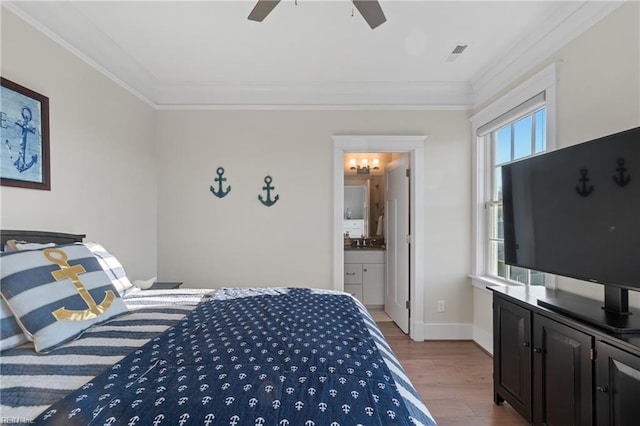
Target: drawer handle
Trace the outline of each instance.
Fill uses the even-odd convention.
[[[523,342],[523,346],[525,347],[529,347],[530,346],[530,342]]]
[[[535,348],[534,347],[533,352],[538,353],[542,353],[542,349],[540,348]]]
[[[606,387],[596,387],[597,391],[604,393],[607,393],[608,392],[608,388]]]
[[[355,271],[354,273],[351,273],[347,272],[346,275],[356,275]]]

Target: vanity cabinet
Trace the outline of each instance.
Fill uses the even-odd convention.
[[[494,364],[494,403],[499,404],[506,401],[528,421],[535,425],[574,425],[578,426],[635,424],[640,416],[640,405],[637,400],[640,390],[640,336],[628,335],[615,335],[537,305],[537,298],[553,295],[555,291],[542,288],[506,288],[490,287],[493,292]]]
[[[384,250],[380,249],[354,249],[345,251],[344,278],[344,291],[353,295],[367,307],[380,307],[384,306],[384,288],[385,284],[384,259]]]

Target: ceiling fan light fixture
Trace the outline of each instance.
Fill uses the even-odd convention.
[[[374,29],[386,21],[386,18],[378,1],[379,0],[352,0],[352,2],[355,7],[360,13],[371,28]],[[277,5],[281,0],[258,0],[248,17],[248,19],[253,21],[262,22]],[[295,2],[297,6],[297,0]]]
[[[378,0],[352,0],[353,4],[363,17],[372,29],[374,29],[385,22],[386,22],[386,18]]]
[[[271,11],[276,7],[280,0],[258,0],[256,4],[251,12],[248,17],[248,19],[253,21],[262,22]]]

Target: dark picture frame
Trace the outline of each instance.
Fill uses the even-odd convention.
[[[0,98],[0,185],[5,186],[45,190],[50,190],[49,98],[0,76],[1,89]]]

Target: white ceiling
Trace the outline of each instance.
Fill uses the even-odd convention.
[[[153,106],[160,108],[189,107],[229,108],[266,107],[354,107],[385,108],[470,107],[485,101],[503,86],[518,77],[619,6],[620,2],[570,1],[419,1],[379,0],[388,21],[372,31],[349,0],[283,0],[262,23],[246,19],[256,1],[236,0],[232,1],[120,1],[2,2],[10,9]],[[457,44],[469,45],[463,54],[452,60],[451,52]]]

